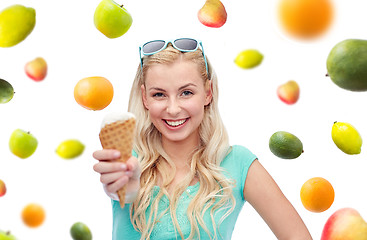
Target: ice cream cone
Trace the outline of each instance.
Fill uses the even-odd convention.
[[[120,158],[115,161],[126,162],[130,157],[132,153],[133,142],[135,126],[135,118],[132,114],[128,115],[129,116],[124,115],[120,118],[114,117],[112,121],[106,120],[111,118],[106,117],[100,132],[99,135],[100,141],[103,149],[115,149],[120,151]],[[123,208],[125,204],[125,198],[126,186],[125,186],[117,192],[120,202],[121,207]]]

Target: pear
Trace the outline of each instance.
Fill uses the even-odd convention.
[[[107,37],[110,38],[118,38],[124,34],[128,31],[132,24],[132,18],[130,14],[122,5],[120,6],[112,0],[102,0],[97,7],[94,14],[94,23],[97,29]]]
[[[34,8],[27,7],[17,4],[8,7],[4,9],[0,12],[0,47],[11,47],[21,42],[31,33],[34,28],[36,20],[36,14]]]
[[[361,216],[358,211],[352,208],[343,208],[338,210],[333,214],[329,218],[325,224],[324,227],[321,238],[321,240],[367,240],[367,223]]]
[[[227,19],[227,13],[224,6],[220,0],[206,0],[205,4],[203,6],[199,11],[198,14],[198,18],[200,22],[204,25],[208,27],[218,28],[223,26],[225,23]]]

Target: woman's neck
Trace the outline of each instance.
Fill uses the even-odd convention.
[[[162,138],[162,145],[165,151],[173,162],[175,163],[177,169],[183,168],[189,166],[190,166],[191,158],[193,151],[198,148],[200,141],[198,136],[194,136],[189,139],[185,139],[184,141],[170,141],[166,139]]]

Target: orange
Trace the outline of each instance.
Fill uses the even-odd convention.
[[[23,221],[26,226],[34,228],[39,226],[44,222],[45,218],[45,212],[44,208],[40,205],[35,203],[30,203],[23,208],[21,215]]]
[[[76,85],[74,89],[74,97],[77,103],[83,107],[89,110],[101,110],[108,106],[111,102],[114,94],[113,86],[110,81],[103,77],[88,77],[80,80]]]
[[[306,39],[309,39],[317,37],[326,32],[330,26],[332,22],[334,13],[334,8],[331,0],[280,0],[279,7],[279,16],[280,22],[286,32],[294,37]]]
[[[323,178],[319,177],[315,177],[306,181],[303,185],[300,192],[300,196],[303,206],[308,210],[312,212],[322,212],[330,208],[330,207],[334,201],[335,194],[334,189],[330,182]]]

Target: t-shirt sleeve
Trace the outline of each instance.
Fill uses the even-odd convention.
[[[248,172],[249,169],[253,161],[257,159],[257,156],[250,151],[250,150],[243,146],[239,145],[234,145],[232,148],[232,152],[229,154],[232,154],[232,160],[231,158],[232,167],[232,171],[230,171],[234,174],[234,178],[236,179],[237,184],[241,184],[238,187],[239,190],[243,200],[244,200],[244,197],[243,192]]]

